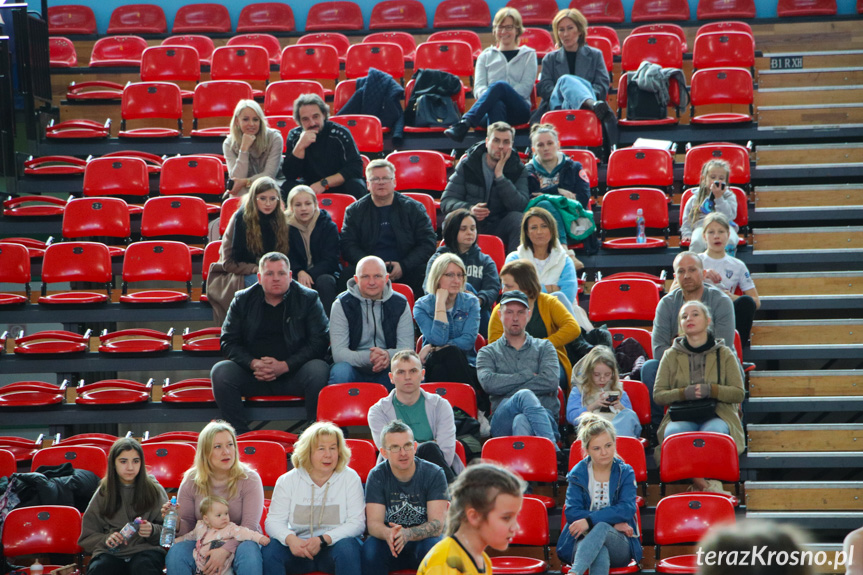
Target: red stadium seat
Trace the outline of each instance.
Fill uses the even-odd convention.
[[[741,188],[734,186],[730,186],[730,190],[734,193],[737,201],[737,212],[734,219],[734,223],[738,226],[739,240],[738,245],[747,245],[749,215],[748,214],[748,198],[745,192]],[[679,225],[683,225],[683,217],[686,205],[694,194],[695,188],[691,188],[684,191],[680,198]],[[680,242],[681,247],[687,247],[692,243],[688,240],[681,240]]]
[[[582,150],[566,149],[561,151],[571,159],[581,164],[585,175],[586,175],[591,189],[594,190],[598,188],[599,183],[597,165],[597,158],[593,153],[587,150]]]
[[[123,379],[107,379],[84,385],[82,380],[76,391],[75,405],[99,407],[111,405],[115,406],[145,403],[149,400],[153,379],[149,380],[147,384]],[[77,436],[61,441],[62,445],[71,444],[69,440],[77,442],[74,444],[96,445],[108,453],[112,444],[116,441],[117,437],[107,436],[103,438],[82,437]]]
[[[496,556],[491,559],[493,573],[506,575],[546,573],[549,567],[548,563],[550,539],[548,515],[543,503],[534,495],[528,495],[523,498],[522,506],[517,519],[518,527],[510,543],[516,545],[538,546],[543,548],[545,560],[524,556]]]
[[[657,33],[632,35],[627,36],[623,43],[621,57],[621,67],[624,72],[636,71],[642,62],[646,60],[664,67],[682,69],[683,61],[682,47],[679,39],[676,35],[665,32],[655,32]]]
[[[112,11],[108,27],[107,34],[164,34],[167,30],[166,15],[161,7],[153,4],[127,4],[119,6]]]
[[[378,454],[379,452],[376,446],[372,441],[364,439],[345,439],[347,447],[351,450],[351,456],[348,464],[350,468],[357,472],[362,482],[365,483],[371,469],[377,464]]]
[[[718,67],[739,67],[754,70],[755,60],[755,46],[753,36],[745,32],[723,31],[724,32],[703,33],[696,37],[693,53],[693,69],[698,69]]]
[[[595,283],[590,292],[589,317],[592,322],[621,321],[637,321],[652,322],[659,302],[659,293],[654,283],[648,280],[637,279],[627,280],[605,280]]]
[[[179,87],[175,84],[163,82],[141,82],[128,84],[124,89],[121,110],[122,120],[119,134],[120,138],[151,138],[180,137],[182,129],[182,99]],[[152,119],[156,118],[172,119],[177,122],[177,129],[156,127],[146,127],[127,130],[126,124],[129,120]]]
[[[125,245],[131,241],[131,230],[128,204],[120,198],[102,197],[104,198],[76,198],[69,201],[63,214],[62,231],[63,238],[77,240],[92,238],[113,238],[122,240]],[[124,252],[125,248],[121,246],[108,246],[111,256],[120,255]]]
[[[54,119],[51,120],[45,130],[47,139],[104,139],[109,137],[111,121],[109,117],[105,122],[101,124],[92,120],[81,119],[67,120],[55,124]]]
[[[197,50],[189,46],[154,46],[146,49],[143,54],[141,64],[141,80],[145,82],[154,82],[158,81],[178,83],[182,82],[188,84],[190,88],[201,79],[201,64]],[[185,99],[191,99],[194,91],[181,88],[181,96]]]
[[[30,284],[31,276],[29,252],[25,246],[18,244],[0,241],[0,283],[6,283],[23,284],[26,295],[0,292],[0,306],[19,305],[29,303],[31,289]]]
[[[487,254],[495,263],[499,273],[505,262],[506,253],[502,240],[497,236],[485,234],[477,234],[477,244],[483,254]]]
[[[144,453],[144,461],[148,473],[154,476],[162,487],[173,490],[179,489],[186,470],[193,466],[196,450],[193,445],[173,442],[146,442],[141,445]]]
[[[220,352],[220,345],[221,327],[207,327],[191,332],[189,328],[185,328],[182,335],[182,352],[213,354]],[[212,242],[206,246],[208,247],[212,244],[218,244],[221,242]]]
[[[754,0],[699,0],[696,13],[698,20],[714,20],[732,18],[756,18],[756,9]]]
[[[3,215],[6,217],[42,217],[62,215],[67,201],[51,196],[20,196],[15,198],[11,198],[3,202]]]
[[[16,354],[32,356],[36,357],[57,354],[75,354],[85,352],[89,349],[89,329],[83,335],[67,331],[57,330],[47,330],[16,338],[14,352]]]
[[[48,18],[49,34],[53,35],[60,34],[85,34],[90,35],[98,33],[94,11],[91,7],[82,5],[58,5],[48,7]]]
[[[552,483],[555,497],[557,493],[557,464],[556,449],[554,443],[547,438],[534,436],[491,437],[482,445],[482,458],[498,462],[519,475],[526,481]],[[555,508],[555,498],[546,496],[531,495],[541,501],[547,509]]]
[[[338,83],[335,88],[333,102],[331,106],[331,114],[336,116],[341,109],[350,99],[356,92],[356,79],[348,79]]]
[[[436,232],[438,228],[437,223],[437,207],[434,198],[428,194],[424,193],[410,192],[404,192],[403,195],[417,201],[423,205],[431,221],[432,227]]]
[[[544,113],[540,122],[554,125],[558,133],[561,147],[602,147],[602,128],[595,114],[588,110],[558,110]]]
[[[171,349],[173,329],[165,333],[155,330],[144,328],[122,329],[111,333],[104,333],[99,337],[100,343],[98,351],[102,353],[117,354],[137,354],[163,352]]]
[[[113,279],[110,252],[105,244],[90,242],[64,242],[51,245],[46,249],[42,267],[42,294],[37,303],[42,304],[59,305],[104,303],[110,301],[111,283]],[[86,282],[99,284],[105,289],[106,293],[86,291],[71,291],[47,295],[48,284],[63,282]]]
[[[658,23],[656,24],[647,24],[638,26],[631,31],[629,35],[636,34],[670,33],[677,36],[681,43],[681,49],[684,54],[688,49],[685,33],[682,27],[676,24],[666,23]]]
[[[440,125],[436,126],[421,127],[411,126],[404,126],[405,133],[432,133],[437,132],[441,133],[450,126],[445,125]],[[461,89],[451,96],[451,98],[459,114],[463,114],[466,108],[465,95],[465,90],[462,82]],[[412,79],[407,84],[405,88],[405,101],[407,102],[410,98],[416,81]],[[400,177],[402,175],[397,172]]]
[[[202,196],[206,198],[221,197],[225,190],[225,181],[223,164],[218,158],[211,156],[175,156],[165,160],[162,170],[159,185],[159,193],[164,196],[174,195],[195,196]]]
[[[145,204],[141,221],[141,233],[142,239],[149,239],[179,236],[190,237],[203,244],[207,244],[208,224],[207,207],[202,198],[182,195],[149,198]],[[191,253],[197,255],[203,253],[203,248],[190,248]]]
[[[121,303],[173,303],[187,301],[191,298],[191,283],[192,275],[191,256],[188,246],[182,243],[173,241],[144,241],[131,244],[125,253],[122,274],[122,288]],[[128,294],[129,283],[142,281],[164,281],[185,282],[187,291],[161,289],[150,289]],[[170,200],[175,198],[164,198]]]
[[[8,477],[17,471],[17,463],[13,453],[4,449],[0,449],[0,477]]]
[[[25,174],[32,176],[73,175],[83,174],[87,161],[83,159],[72,156],[58,155],[51,155],[47,156],[35,157],[32,156],[24,162]]]
[[[400,82],[404,76],[404,53],[400,45],[393,43],[381,42],[379,43],[361,43],[352,45],[347,51],[345,68],[346,78],[353,79],[367,76],[369,68],[375,68],[392,76],[395,80]]]
[[[180,381],[173,384],[166,382],[163,388],[162,402],[174,405],[196,403],[216,403],[212,391],[212,383],[210,379],[206,378],[193,378]],[[165,433],[150,439],[164,441],[175,440],[179,440],[193,443],[197,442],[198,434],[195,432],[174,432],[183,434],[182,438],[173,439],[165,438]]]
[[[49,38],[49,59],[50,67],[55,68],[60,68],[77,67],[78,63],[77,58],[77,54],[73,42],[68,38],[59,36]]]
[[[145,197],[149,195],[149,178],[147,164],[142,158],[104,157],[91,160],[85,168],[83,187],[83,196],[88,197]],[[139,213],[143,210],[142,206],[128,205],[129,213]]]
[[[460,77],[473,77],[473,51],[470,45],[463,41],[452,40],[448,41],[430,41],[418,45],[414,65],[416,69],[430,68],[451,73]]]
[[[406,298],[411,312],[413,312],[413,308],[415,303],[414,293],[411,287],[405,284],[392,282],[391,286],[394,292],[396,292],[400,294]]]
[[[613,70],[613,55],[611,42],[607,38],[596,36],[587,36],[586,41],[587,45],[599,50],[603,56],[603,60],[611,78],[612,68]]]
[[[647,249],[661,247],[667,247],[667,243],[669,231],[668,206],[666,195],[659,190],[651,188],[624,188],[607,192],[603,197],[601,221],[603,246],[608,249]],[[662,229],[665,235],[665,239],[647,237],[645,243],[637,243],[635,237],[618,237],[611,239],[606,239],[607,231],[625,229],[634,229],[636,224],[637,209],[642,209],[646,229]]]
[[[83,564],[83,551],[78,544],[82,529],[82,513],[74,507],[54,505],[37,505],[29,507],[20,507],[12,510],[5,519],[2,540],[5,557],[10,559],[17,556],[55,554],[72,555],[78,565]],[[61,567],[56,565],[42,565],[46,573]]]
[[[341,115],[328,118],[333,122],[341,125],[347,128],[351,133],[359,151],[362,153],[381,153],[383,150],[383,133],[380,119],[375,116],[363,115]]]
[[[578,9],[587,18],[588,22],[597,24],[618,23],[623,23],[625,18],[624,9],[621,0],[570,0],[569,8]]]
[[[369,30],[391,30],[422,29],[427,28],[427,19],[425,6],[417,0],[385,0],[374,5],[370,18]]]
[[[664,149],[630,147],[618,149],[612,152],[608,160],[607,175],[607,188],[646,186],[660,188],[668,192],[674,181],[674,161],[671,153]]]
[[[271,115],[267,114],[267,120],[269,127],[277,130],[281,133],[283,140],[283,154],[287,148],[287,141],[289,132],[294,128],[298,126],[296,122],[291,116],[277,115]]]
[[[588,26],[587,37],[596,36],[606,38],[612,44],[612,53],[615,55],[620,55],[621,49],[621,45],[617,31],[613,28],[606,26]]]
[[[428,42],[435,42],[439,41],[446,42],[455,40],[467,42],[472,48],[474,60],[479,56],[483,49],[482,41],[477,33],[471,30],[442,30],[431,34],[427,39]]]
[[[396,191],[421,190],[426,191],[438,196],[443,192],[448,181],[446,161],[440,153],[423,150],[394,152],[390,154],[385,158],[395,166],[396,179],[395,186]]]
[[[295,434],[279,430],[272,430],[264,429],[262,430],[249,431],[237,436],[238,441],[265,441],[274,442],[280,444],[288,454],[293,451],[293,446],[299,437]]]
[[[690,124],[708,125],[747,123],[753,121],[754,105],[753,78],[749,71],[741,68],[707,68],[695,72],[692,77],[690,90],[691,104]],[[714,104],[728,104],[742,106],[748,106],[748,113],[734,112],[719,112],[700,114],[696,114],[696,106],[709,106]]]
[[[433,393],[439,395],[448,401],[452,407],[457,407],[471,417],[477,418],[477,412],[476,393],[473,387],[467,384],[452,382],[434,382],[421,384],[422,389],[429,393]]]
[[[675,113],[675,116],[668,115],[664,118],[660,119],[631,119],[628,117],[624,117],[624,113],[627,109],[628,96],[627,92],[629,76],[631,72],[622,74],[619,80],[617,96],[618,114],[618,124],[625,126],[650,126],[673,125],[679,123],[680,103],[680,94],[679,85],[676,81],[668,83],[669,93],[669,100],[666,107],[672,107]]]
[[[660,484],[661,496],[665,496],[666,484],[700,477],[733,483],[739,495],[740,480],[739,459],[735,442],[729,435],[709,432],[687,432],[666,437],[662,444],[662,457],[660,461]],[[736,496],[726,496],[735,507],[740,502]]]
[[[287,456],[284,446],[278,443],[262,440],[245,440],[237,442],[237,452],[240,460],[257,472],[260,476],[264,487],[271,488],[275,486],[277,480],[288,471]]]
[[[388,395],[387,389],[383,385],[375,383],[345,383],[328,385],[319,393],[317,416],[317,421],[329,421],[340,427],[357,426],[368,426],[367,416],[369,408],[381,399]]]
[[[615,348],[621,344],[625,339],[630,338],[637,340],[639,344],[643,347],[647,355],[647,359],[653,359],[652,349],[651,334],[647,329],[631,327],[615,327],[608,329],[612,337],[612,341]]]
[[[347,194],[325,193],[317,196],[319,208],[326,211],[337,226],[340,233],[343,223],[346,209],[357,200],[354,197]]]
[[[206,292],[206,286],[211,264],[218,262],[220,258],[221,241],[212,241],[205,246],[202,264],[202,291],[199,302],[208,302],[208,296]],[[225,234],[220,225],[220,236]],[[228,200],[222,206],[223,214]],[[230,198],[228,199],[240,200],[240,198]],[[239,203],[234,204],[238,207]]]
[[[443,0],[436,8],[433,23],[433,28],[485,28],[491,26],[491,17],[489,7],[483,0]]]
[[[166,46],[189,46],[195,48],[198,52],[200,61],[202,65],[210,65],[211,60],[215,47],[213,40],[207,36],[201,35],[181,35],[171,36],[162,41],[161,45]]]
[[[109,67],[116,66],[139,67],[144,50],[148,47],[146,40],[138,36],[125,35],[100,38],[93,46],[89,62],[89,67]]]
[[[639,22],[682,21],[690,20],[690,9],[687,0],[635,0],[632,8],[631,19],[632,23]]]
[[[180,6],[174,18],[172,30],[172,34],[182,34],[197,33],[206,34],[231,32],[231,23],[229,11],[224,5],[211,3],[202,3],[198,4],[188,4]]]
[[[535,50],[538,58],[542,58],[548,53],[556,49],[551,35],[545,28],[533,28],[527,27],[524,31],[520,38],[520,44],[529,46]]]
[[[713,22],[700,26],[696,32],[696,40],[699,35],[716,32],[728,32],[732,31],[737,32],[742,32],[748,34],[754,38],[754,34],[750,25],[744,22],[723,20],[725,21]],[[698,4],[700,8],[704,1]]]
[[[145,431],[141,444],[165,442],[163,443],[184,443],[195,447],[199,436],[198,432],[186,431],[171,431],[152,436],[149,435],[149,431]],[[168,379],[164,385],[169,385]],[[173,385],[179,385],[179,382]]]
[[[633,468],[636,484],[641,486],[643,495],[635,497],[638,507],[646,507],[647,484],[648,476],[645,451],[645,446],[640,438],[617,436],[615,443],[618,456]],[[575,440],[570,447],[568,467],[570,470],[585,457],[580,440]]]
[[[830,16],[837,15],[837,5],[836,0],[778,0],[777,7],[777,16],[781,18],[791,17]]]
[[[505,6],[516,9],[520,13],[524,26],[549,26],[559,9],[556,0],[509,0]]]
[[[280,115],[291,116],[293,113],[293,106],[294,102],[300,95],[312,93],[324,98],[324,90],[322,85],[318,82],[311,80],[282,80],[268,85],[266,90],[264,104],[264,111],[267,116],[274,115]]]
[[[688,149],[685,156],[683,182],[685,186],[698,186],[700,182],[700,174],[703,166],[707,161],[715,159],[729,162],[731,169],[729,183],[736,186],[748,187],[751,180],[751,175],[749,149],[738,144],[722,143],[697,145]]]
[[[120,438],[116,435],[101,433],[82,433],[60,439],[60,434],[57,434],[52,446],[61,446],[84,445],[98,447],[107,455],[112,445]],[[83,380],[79,383],[83,385]]]
[[[325,44],[297,44],[285,47],[282,52],[280,67],[280,79],[285,80],[338,80],[340,73],[340,64],[339,55],[335,47]]]
[[[200,119],[224,118],[228,120],[226,124],[230,122],[236,105],[241,99],[253,99],[253,90],[247,82],[232,80],[214,81],[202,82],[196,86],[193,102],[193,129],[189,134],[194,137],[216,137],[223,138],[227,136],[230,130],[229,125],[202,128],[198,126]]]
[[[359,5],[354,2],[343,0],[331,0],[311,5],[307,17],[305,27],[305,31],[363,30],[363,16]]]
[[[265,48],[267,51],[269,59],[271,65],[278,65],[280,61],[282,47],[277,37],[270,34],[262,33],[248,33],[235,36],[229,39],[226,46],[257,46]]]
[[[417,43],[413,35],[407,32],[393,31],[388,32],[378,32],[367,35],[363,39],[363,43],[371,43],[384,42],[397,44],[402,47],[405,63],[414,61]]]
[[[107,470],[107,458],[105,452],[98,447],[85,445],[70,445],[44,448],[37,451],[33,457],[31,465],[31,471],[37,471],[39,467],[61,465],[67,462],[71,464],[74,469],[83,469],[91,471],[99,477],[104,477]],[[8,528],[8,524],[4,526]]]
[[[350,39],[346,36],[338,32],[320,32],[302,35],[297,41],[298,45],[317,44],[329,45],[336,49],[340,61],[344,64],[346,57],[347,51],[351,45]]]
[[[244,81],[248,83],[265,86],[270,76],[270,56],[268,50],[260,46],[244,45],[229,45],[217,48],[213,53],[211,67],[211,80],[216,81]],[[253,95],[257,98],[263,98],[264,90],[253,89]]]
[[[682,493],[662,498],[656,506],[654,524],[654,538],[656,550],[656,572],[661,573],[681,574],[697,572],[696,554],[682,555],[661,559],[661,545],[671,545],[692,544],[698,542],[713,526],[735,522],[735,514],[734,507],[727,498],[717,494],[695,493]]]
[[[639,423],[643,426],[649,426],[652,420],[651,413],[651,408],[650,393],[647,389],[645,384],[636,380],[623,379],[622,383],[624,390],[629,397],[632,404],[632,408],[638,417]],[[647,357],[652,359],[652,353]],[[650,347],[648,337],[648,348]],[[638,328],[628,328],[632,330]]]
[[[41,446],[41,440],[38,444],[31,439],[9,436],[0,436],[0,448],[9,451],[14,455],[17,462],[25,462],[30,461],[35,453],[37,446]]]
[[[237,27],[237,33],[272,32],[293,32],[295,28],[294,14],[290,5],[279,2],[264,2],[245,5],[240,12]]]

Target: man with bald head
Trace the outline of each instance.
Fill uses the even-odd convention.
[[[699,300],[710,309],[712,317],[711,329],[715,338],[724,340],[726,345],[733,348],[735,328],[735,318],[732,300],[720,289],[704,283],[704,270],[702,261],[695,253],[683,252],[676,256],[673,265],[677,287],[661,299],[657,307],[651,336],[654,359],[644,363],[641,373],[642,379],[651,395],[653,422],[657,428],[663,417],[663,408],[652,402],[653,387],[660,359],[678,335],[678,313],[683,304],[688,301]]]
[[[330,371],[329,383],[366,382],[381,383],[391,390],[393,386],[389,378],[390,361],[397,351],[414,348],[414,331],[411,311],[406,298],[392,289],[385,262],[377,256],[367,256],[358,261],[354,277],[347,282],[347,290],[338,296],[331,309],[330,324],[330,339],[334,364]]]

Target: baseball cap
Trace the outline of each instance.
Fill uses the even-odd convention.
[[[511,302],[516,302],[520,303],[526,307],[530,306],[529,305],[528,298],[522,291],[516,290],[511,290],[503,293],[500,302],[500,306],[504,305]]]

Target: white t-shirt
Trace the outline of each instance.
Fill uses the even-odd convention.
[[[601,482],[596,480],[593,473],[592,460],[588,465],[588,470],[590,487],[591,505],[590,511],[596,511],[610,506],[610,482]]]
[[[715,259],[708,256],[706,252],[697,255],[702,259],[704,269],[716,271],[722,278],[721,287],[733,294],[738,286],[743,292],[756,287],[745,264],[741,260],[727,255],[720,259]],[[712,285],[714,283],[704,280]]]

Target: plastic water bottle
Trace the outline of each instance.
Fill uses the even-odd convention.
[[[30,567],[29,571],[30,575],[43,575],[44,569],[42,564],[37,559]]]
[[[643,215],[643,210],[639,208],[636,215],[636,243],[641,244],[646,243],[645,224],[645,219]]]
[[[163,526],[160,538],[160,545],[164,548],[168,549],[173,545],[179,520],[176,505],[177,503],[176,496],[171,497],[171,506],[163,521]]]
[[[141,517],[137,517],[132,521],[126,524],[118,533],[123,537],[125,542],[128,543],[131,539],[138,531],[143,521]],[[120,545],[110,548],[110,552],[114,553],[119,550]]]

